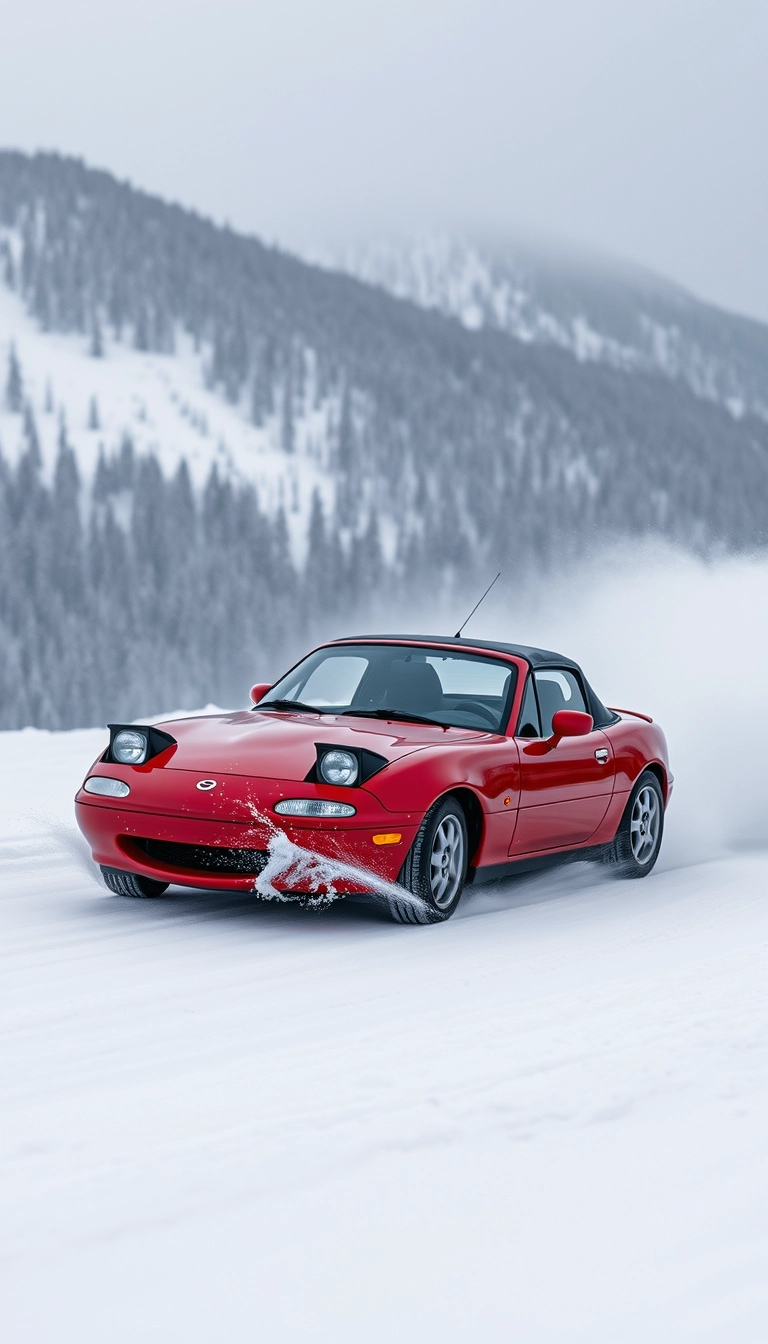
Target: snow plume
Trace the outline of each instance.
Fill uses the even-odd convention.
[[[506,589],[469,626],[468,634],[553,648],[576,658],[605,704],[647,712],[662,726],[667,737],[675,784],[660,865],[665,868],[713,858],[739,848],[768,846],[768,689],[768,560],[765,556],[704,562],[668,548],[638,543],[611,553],[556,580],[549,577],[521,599],[506,575]]]
[[[367,892],[393,897],[402,903],[408,903],[415,907],[422,907],[421,899],[399,885],[387,881],[365,868],[326,856],[291,841],[287,834],[253,804],[249,804],[255,823],[268,829],[270,836],[268,847],[269,858],[265,867],[255,880],[254,891],[261,898],[289,902],[299,900],[309,908],[319,910],[326,908],[346,894],[337,890],[335,884],[342,881],[354,882]],[[290,880],[294,889],[287,892],[278,890],[273,884],[273,878],[284,877]]]

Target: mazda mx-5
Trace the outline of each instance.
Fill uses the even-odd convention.
[[[150,724],[111,724],[109,741],[76,796],[77,819],[110,890],[125,896],[158,896],[172,883],[200,889],[258,890],[260,876],[269,871],[270,891],[321,898],[331,879],[334,893],[372,893],[399,922],[433,923],[453,915],[464,888],[571,858],[602,859],[618,877],[644,878],[657,861],[672,783],[664,734],[646,714],[605,707],[574,660],[537,648],[459,638],[389,635],[341,639],[312,651],[273,685],[253,686],[253,709]],[[288,857],[282,867],[273,860],[278,840]],[[301,854],[315,857],[314,867],[295,860]]]

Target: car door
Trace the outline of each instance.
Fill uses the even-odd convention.
[[[565,737],[551,741],[553,715],[559,708],[588,712],[581,681],[573,670],[564,668],[545,668],[529,673],[516,737],[520,754],[520,802],[517,822],[509,851],[511,857],[584,844],[599,827],[607,811],[614,785],[615,771],[613,751],[608,736],[598,728],[580,737]]]

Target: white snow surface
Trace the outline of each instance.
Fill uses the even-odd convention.
[[[517,614],[517,633],[580,657],[604,699],[655,713],[668,732],[676,781],[662,862],[644,882],[620,883],[585,864],[467,894],[456,917],[442,926],[399,927],[343,900],[321,914],[246,896],[174,889],[157,901],[120,900],[103,890],[72,822],[72,795],[105,739],[103,729],[57,734],[31,730],[0,735],[0,873],[4,1011],[2,1015],[4,1338],[9,1344],[83,1341],[509,1341],[598,1344],[765,1341],[768,1318],[766,905],[768,901],[768,829],[764,611],[768,565],[746,561],[707,568],[670,555],[621,558]],[[469,630],[499,637],[503,600]]]

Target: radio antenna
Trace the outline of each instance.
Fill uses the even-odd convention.
[[[501,575],[501,570],[492,581],[472,610],[469,615],[458,629],[454,638],[460,638],[462,631],[489,593]]]

